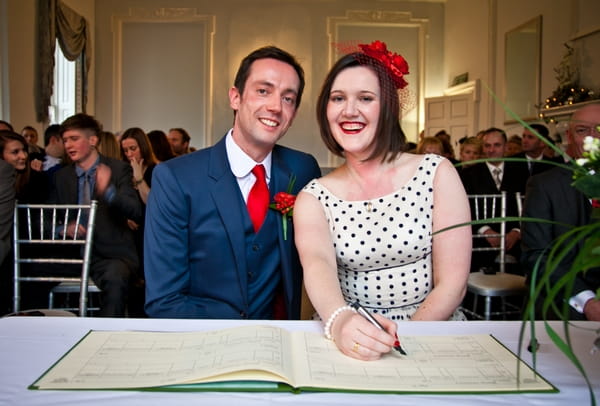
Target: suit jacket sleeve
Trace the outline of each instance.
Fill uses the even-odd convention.
[[[0,266],[10,250],[11,233],[13,221],[13,216],[15,193],[15,172],[13,167],[9,164],[2,160],[0,160]]]
[[[150,317],[185,317],[208,318],[208,314],[203,316],[200,302],[196,303],[195,297],[189,294],[190,290],[191,267],[189,261],[189,217],[190,203],[181,189],[178,180],[172,170],[166,165],[158,165],[153,172],[152,189],[147,202],[144,236],[144,262],[147,281],[146,290],[146,311]]]
[[[133,187],[132,182],[133,172],[131,166],[122,161],[113,160],[109,161],[102,161],[111,167],[111,185],[115,187],[115,194],[113,198],[108,204],[112,210],[118,211],[121,215],[138,223],[142,222],[142,207],[140,199],[137,192]]]
[[[537,279],[538,280],[544,272],[549,250],[560,236],[572,228],[561,224],[568,224],[575,226],[586,224],[589,219],[589,211],[586,206],[585,198],[570,186],[570,174],[555,170],[551,170],[531,177],[527,185],[526,199],[524,213],[524,217],[543,219],[561,223],[557,224],[523,221],[522,226],[522,262],[530,277],[536,263],[541,255]],[[570,251],[550,274],[550,282],[553,284],[569,272],[572,263],[577,253],[577,249]],[[595,290],[599,286],[591,284],[589,278],[579,274],[575,281],[573,295],[585,290]]]

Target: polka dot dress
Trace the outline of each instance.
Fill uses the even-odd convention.
[[[332,194],[317,180],[312,181],[303,189],[316,197],[322,205],[327,217],[336,252],[338,275],[343,295],[348,303],[358,299],[363,306],[392,320],[405,320],[411,317],[432,288],[432,267],[431,256],[432,238],[433,178],[442,158],[436,155],[425,155],[412,178],[399,190],[388,195],[366,201],[344,201]]]

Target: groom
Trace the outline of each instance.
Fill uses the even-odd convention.
[[[146,308],[149,317],[180,318],[262,319],[282,318],[297,319],[300,313],[302,272],[294,244],[292,223],[277,211],[266,208],[277,192],[285,192],[295,176],[293,195],[313,178],[321,176],[316,160],[311,156],[276,144],[291,125],[299,106],[305,82],[303,70],[293,56],[278,48],[269,46],[255,50],[242,61],[229,94],[230,105],[234,111],[234,127],[214,146],[160,164],[154,171],[151,191],[147,205],[145,235]],[[287,233],[283,233],[282,221],[287,221]]]

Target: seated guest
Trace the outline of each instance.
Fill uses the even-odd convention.
[[[191,138],[186,130],[182,128],[173,128],[170,129],[167,137],[170,144],[175,155],[180,156],[186,154],[190,152],[190,142]]]
[[[471,248],[470,227],[460,227],[434,235],[435,231],[469,221],[469,205],[458,175],[450,162],[439,155],[416,155],[403,152],[405,137],[399,124],[400,104],[398,93],[406,84],[403,75],[408,73],[408,67],[401,56],[387,51],[384,44],[378,41],[370,45],[359,45],[361,50],[344,56],[338,60],[327,75],[317,102],[317,118],[324,143],[331,152],[345,159],[345,163],[325,176],[309,183],[298,196],[294,210],[295,239],[304,271],[306,291],[319,316],[325,321],[325,333],[345,355],[364,360],[377,359],[395,346],[396,320],[463,320],[464,316],[458,309],[466,290]],[[351,310],[348,304],[356,301],[372,312],[387,331],[381,331]],[[397,61],[394,71],[387,66],[386,60]],[[378,52],[371,53],[376,45]]]
[[[128,224],[130,228],[134,232],[137,250],[140,261],[140,279],[144,279],[143,254],[144,222],[145,217],[146,205],[151,188],[152,173],[156,165],[156,162],[149,139],[141,128],[134,127],[128,129],[122,134],[120,142],[124,161],[129,163],[133,170],[133,176],[132,181],[142,203],[142,220],[138,223],[128,218]],[[140,297],[139,308],[139,313],[143,312],[144,300]]]
[[[4,130],[0,130],[0,158],[12,165],[16,172],[16,177],[15,188],[17,200],[21,203],[44,203],[48,197],[49,186],[47,178],[40,172],[41,166],[41,161],[29,162],[28,157],[28,144],[24,137],[14,132]]]
[[[24,137],[28,144],[28,152],[30,160],[37,160],[44,161],[45,150],[37,145],[38,141],[38,133],[36,129],[30,126],[27,126],[22,129],[21,134]]]
[[[234,112],[234,127],[214,146],[167,161],[156,166],[147,206],[145,232],[146,312],[151,317],[247,319],[300,318],[302,273],[293,241],[293,223],[279,211],[267,209],[277,192],[286,192],[291,184],[294,195],[312,178],[321,176],[315,157],[276,144],[292,123],[300,103],[304,85],[303,70],[292,55],[276,47],[265,47],[254,51],[244,58],[236,75],[234,85],[229,91],[229,102]]]
[[[98,201],[90,271],[90,277],[101,290],[101,316],[120,317],[127,315],[127,301],[131,289],[136,287],[139,264],[133,234],[127,225],[127,219],[131,219],[139,223],[141,219],[141,204],[136,192],[132,185],[132,171],[131,166],[122,161],[106,157],[98,153],[97,148],[101,131],[100,125],[93,117],[83,114],[77,114],[66,119],[61,125],[61,132],[66,152],[73,163],[68,165],[56,172],[51,202],[58,204],[89,204],[91,198]],[[74,231],[69,227],[64,231],[71,235]]]
[[[160,130],[149,131],[147,135],[152,147],[152,149],[157,160],[157,163],[163,162],[175,157],[175,155],[165,133]]]
[[[573,186],[573,172],[564,168],[556,167],[537,175],[532,176],[528,182],[524,212],[524,216],[552,221],[553,223],[530,222],[524,221],[522,225],[523,233],[522,245],[523,249],[522,262],[530,274],[541,255],[540,275],[544,272],[548,251],[558,238],[571,229],[568,225],[578,227],[592,223],[592,205],[589,199]],[[578,273],[574,281],[572,297],[568,298],[569,308],[568,319],[600,321],[600,300],[595,296],[600,288],[600,268],[594,267],[583,273]],[[572,115],[566,134],[569,142],[566,152],[572,159],[582,158],[583,143],[586,136],[600,138],[598,127],[600,123],[600,104],[583,106]],[[550,275],[550,285],[555,286],[558,280],[568,274],[585,241],[581,240],[562,259]],[[558,301],[556,305],[560,310],[564,302]],[[559,293],[562,300],[565,296]]]
[[[464,164],[459,167],[459,171],[463,170],[472,164],[466,163],[473,160],[481,159],[482,153],[482,141],[475,137],[465,137],[460,144],[460,162]]]
[[[49,176],[53,176],[54,172],[61,168],[65,159],[64,145],[60,133],[60,124],[49,125],[44,134],[44,140],[46,156],[44,157],[43,166],[43,171]]]
[[[15,170],[13,166],[8,163],[3,159],[0,159],[0,316],[8,313],[12,311],[12,261],[10,261],[11,244],[11,240],[13,229],[13,218],[15,194]]]
[[[442,143],[439,138],[433,137],[424,137],[419,143],[416,150],[416,154],[434,154],[442,156],[444,152]]]
[[[12,125],[8,122],[4,120],[0,120],[0,130],[8,130],[12,132],[14,131],[14,129]]]
[[[491,159],[490,161],[477,163],[459,172],[466,192],[470,195],[483,194],[498,194],[502,191],[507,191],[507,204],[506,215],[515,217],[519,215],[516,199],[516,191],[524,195],[527,176],[522,166],[518,162],[502,161],[505,154],[507,138],[504,131],[496,127],[485,130],[482,138],[483,152],[485,158]],[[500,228],[499,223],[492,223],[483,226],[479,225],[473,227],[473,232],[479,234],[486,234],[487,238],[477,238],[474,243],[478,246],[489,247],[500,247],[500,242],[498,235]],[[505,243],[507,253],[517,260],[520,256],[520,231],[518,222],[508,222]],[[497,253],[493,251],[485,252],[479,251],[473,254],[471,265],[473,271],[477,271],[483,267],[497,267],[495,260]],[[500,217],[499,205],[494,213],[489,213],[493,217]],[[511,271],[516,273],[520,272],[516,264]]]
[[[527,128],[524,128],[522,138],[522,152],[512,156],[515,157],[526,158],[528,162],[519,163],[523,168],[523,174],[526,170],[527,177],[534,175],[553,168],[554,165],[541,161],[555,161],[556,159],[551,156],[547,156],[544,154],[547,144],[542,141],[539,137]],[[554,142],[550,138],[548,128],[541,124],[531,124],[530,126],[541,136],[550,142]],[[562,156],[557,159],[562,162]]]
[[[507,140],[505,152],[505,156],[513,156],[518,153],[522,152],[522,141],[521,137],[515,134],[516,135],[513,135]]]

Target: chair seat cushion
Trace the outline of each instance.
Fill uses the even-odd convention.
[[[485,274],[482,272],[474,272],[469,275],[468,282],[468,290],[473,293],[483,296],[508,296],[525,294],[528,289],[525,277],[523,276],[505,273]]]

